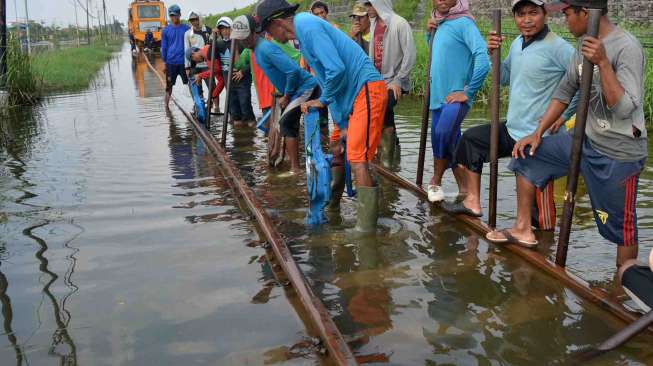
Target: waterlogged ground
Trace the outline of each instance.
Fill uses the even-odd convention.
[[[0,159],[0,300],[4,327],[0,331],[0,365],[174,365],[317,364],[321,361],[312,355],[288,360],[286,349],[307,337],[294,299],[277,286],[254,241],[258,238],[249,217],[241,211],[220,170],[177,109],[167,116],[162,109],[162,90],[158,80],[142,61],[134,63],[126,48],[102,70],[96,83],[82,94],[55,96],[41,107],[3,118]],[[306,199],[302,179],[283,178],[267,167],[263,135],[248,128],[229,133],[228,152],[273,216],[315,292],[320,296],[356,353],[368,361],[400,365],[437,364],[494,365],[503,364],[526,365],[560,363],[581,347],[598,343],[616,331],[622,324],[512,254],[492,245],[407,192],[382,181],[381,226],[377,237],[354,237],[349,229],[354,225],[354,201],[345,200],[341,214],[330,214],[331,222],[318,230],[305,228]],[[586,197],[581,201],[569,256],[570,269],[589,281],[608,287],[613,277],[615,248],[600,238],[593,225]],[[399,133],[402,144],[401,176],[414,178],[419,124],[419,105],[405,100],[398,114]],[[596,364],[653,364],[653,338],[641,336],[617,351],[597,360]],[[640,181],[639,212],[642,255],[653,246],[652,172],[648,166]],[[514,178],[505,171],[505,161],[501,166],[499,201],[500,225],[509,226],[514,211]],[[542,252],[552,253],[553,236],[544,234]],[[191,105],[186,90],[179,86],[175,93],[185,105]],[[483,112],[470,116],[467,126],[482,122]],[[445,185],[452,198],[456,191],[450,176]]]

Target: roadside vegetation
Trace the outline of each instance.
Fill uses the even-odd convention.
[[[28,55],[21,50],[19,41],[14,36],[10,35],[7,42],[7,72],[5,82],[8,99],[7,103],[9,106],[20,105],[27,105],[36,103],[41,96],[40,79],[34,71]]]
[[[113,40],[106,43],[100,41],[93,43],[88,47],[78,47],[69,48],[38,54],[32,57],[31,64],[34,72],[41,81],[41,89],[45,92],[74,91],[82,89],[87,87],[104,64],[111,58],[114,51],[116,51],[118,46],[122,44],[123,40]]]

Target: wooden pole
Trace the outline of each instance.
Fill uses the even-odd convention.
[[[210,65],[210,74],[207,107],[207,111],[205,123],[206,130],[210,130],[211,124],[211,111],[213,104],[213,99],[212,95],[215,87],[215,75],[214,62],[216,54],[217,42],[217,34],[214,34],[211,44]]]
[[[90,46],[91,42],[90,22],[89,5],[89,0],[86,0],[86,8],[84,9],[86,13],[86,17],[87,23],[86,22],[87,34],[87,45]]]
[[[430,101],[430,80],[431,76],[430,74],[432,55],[432,50],[435,33],[436,31],[434,30],[430,32],[429,41],[425,84],[424,95],[424,99],[422,111],[422,116],[420,136],[420,142],[418,156],[418,162],[416,178],[416,185],[422,188],[425,159],[425,153],[429,121]]]
[[[7,20],[6,13],[7,9],[6,0],[0,0],[0,88],[3,88],[5,85],[5,81],[7,70]]]
[[[105,45],[108,38],[108,31],[107,24],[106,9],[106,5],[105,0],[102,0],[103,14],[104,26],[105,40]]]
[[[28,5],[27,0],[24,0],[25,14],[26,24],[26,29],[27,47],[28,55],[31,54],[31,46],[30,33],[29,18]]]
[[[229,106],[232,83],[233,71],[234,63],[236,59],[236,51],[237,41],[234,39],[232,39],[230,48],[231,56],[228,73],[228,79],[226,82],[226,92],[227,94],[225,100],[225,110],[223,118],[223,127],[221,133],[221,138],[220,143],[223,148],[226,144],[228,122],[230,110]]]
[[[570,233],[575,203],[575,196],[577,189],[581,158],[585,135],[585,131],[591,94],[591,89],[593,78],[594,65],[586,58],[584,58],[580,86],[580,96],[577,108],[577,114],[570,160],[570,166],[568,176],[567,186],[564,198],[564,205],[556,256],[556,264],[564,267],[566,263]],[[587,35],[593,37],[598,37],[599,25],[602,9],[589,9],[589,15]]]
[[[493,51],[491,56],[492,60],[492,93],[490,101],[491,117],[490,148],[490,172],[489,195],[489,212],[488,225],[492,228],[496,228],[498,180],[498,158],[500,119],[500,93],[501,65],[501,46]],[[501,10],[497,9],[493,11],[493,29],[499,37],[501,35]]]

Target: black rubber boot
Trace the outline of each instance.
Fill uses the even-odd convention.
[[[379,187],[357,187],[357,218],[356,231],[363,233],[371,233],[376,232],[378,215],[378,201]]]
[[[381,153],[380,155],[382,164],[386,167],[391,167],[395,159],[396,144],[397,140],[396,132],[387,132],[383,131],[381,138]]]

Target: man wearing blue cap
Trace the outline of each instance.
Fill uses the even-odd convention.
[[[185,69],[185,59],[184,36],[190,27],[180,22],[181,8],[177,5],[171,5],[168,10],[168,14],[171,22],[162,30],[161,57],[164,64],[164,68],[166,76],[166,86],[165,105],[168,110],[172,89],[178,76],[180,76],[184,85],[188,84],[188,78]]]

